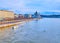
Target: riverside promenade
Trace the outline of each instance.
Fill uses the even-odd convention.
[[[22,20],[17,20],[5,21],[1,21],[0,24],[0,28],[9,27],[10,27],[20,24],[25,23],[29,21],[33,20],[35,19],[20,19]]]

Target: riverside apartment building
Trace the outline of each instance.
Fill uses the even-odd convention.
[[[2,20],[4,18],[14,18],[14,12],[10,11],[2,10],[0,10],[0,20]]]

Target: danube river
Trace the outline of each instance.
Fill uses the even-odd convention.
[[[43,18],[37,21],[35,20],[28,22],[27,22],[23,24],[12,27],[2,28],[0,28],[0,43],[60,43],[60,18]]]

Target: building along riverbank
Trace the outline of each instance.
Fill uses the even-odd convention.
[[[35,20],[33,19],[23,19],[21,20],[16,20],[8,21],[4,21],[0,22],[0,28],[9,27],[10,27],[20,24],[28,22],[32,20]]]

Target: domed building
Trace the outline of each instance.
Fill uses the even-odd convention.
[[[41,18],[40,14],[36,11],[34,14],[34,17],[37,18]]]

